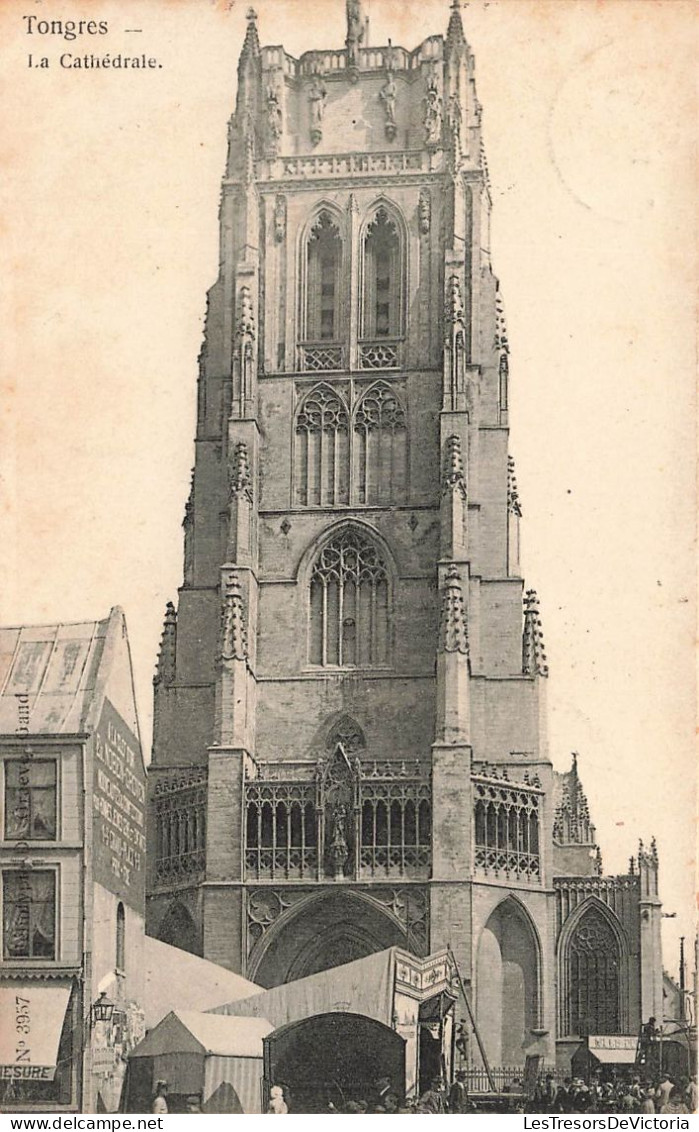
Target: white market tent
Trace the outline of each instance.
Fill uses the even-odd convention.
[[[195,1011],[172,1011],[131,1051],[122,1110],[130,1112],[149,1112],[156,1084],[160,1079],[168,1082],[170,1111],[184,1111],[187,1095],[201,1095],[203,1111],[211,1113],[261,1113],[263,1065],[263,1040],[274,1028],[266,1019],[216,1015]]]

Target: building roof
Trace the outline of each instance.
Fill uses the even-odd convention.
[[[145,1025],[149,1029],[159,1023],[169,1011],[204,1011],[260,993],[263,989],[240,975],[207,960],[146,935],[144,952],[145,970],[145,988],[143,1004],[145,1013]]]
[[[130,1056],[137,1058],[176,1053],[197,1053],[217,1056],[263,1058],[263,1040],[274,1028],[266,1019],[208,1014],[195,1011],[173,1011],[151,1030]]]
[[[264,1018],[238,1017],[190,1011],[177,1012],[177,1016],[208,1053],[223,1056],[237,1056],[262,1057],[262,1039],[274,1030],[272,1024]]]
[[[247,1016],[267,1019],[277,1027],[318,1014],[337,1012],[360,1014],[391,1026],[394,1018],[394,995],[396,990],[423,1003],[453,989],[454,967],[446,951],[440,951],[421,959],[398,947],[394,946],[348,963],[320,971],[308,976],[264,990],[258,990],[256,995],[217,1007],[214,1013],[232,1016]]]
[[[107,618],[94,621],[66,622],[37,626],[0,627],[0,734],[27,735],[68,735],[88,732],[96,725],[108,680],[113,687],[112,698],[127,723],[138,735],[124,616],[120,608],[114,607]]]

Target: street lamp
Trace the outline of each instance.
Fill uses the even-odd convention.
[[[93,1025],[99,1022],[109,1022],[112,1018],[114,1010],[114,1004],[108,997],[104,990],[93,1005],[91,1011]]]

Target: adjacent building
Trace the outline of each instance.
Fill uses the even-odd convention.
[[[0,629],[0,758],[2,763],[0,869],[2,912],[2,963],[0,967],[0,1102],[3,1111],[114,1111],[118,1106],[127,1054],[144,1033],[145,774],[138,727],[126,624],[122,611],[115,607],[106,620]]]
[[[524,586],[519,560],[520,503],[509,441],[510,354],[503,296],[489,256],[491,199],[473,57],[455,0],[445,30],[413,48],[370,44],[361,4],[348,0],[346,44],[291,57],[281,45],[261,47],[254,11],[248,15],[221,197],[219,278],[211,289],[199,370],[196,460],[184,522],[184,577],[177,604],[167,608],[155,685],[155,725],[149,796],[148,931],[270,987],[395,946],[422,957],[449,946],[471,995],[487,1055],[494,1066],[520,1067],[531,1052],[564,1069],[587,1036],[636,1035],[642,1020],[663,1010],[656,846],[641,847],[625,875],[606,877],[577,766],[554,772],[546,730],[547,663],[537,594]]]

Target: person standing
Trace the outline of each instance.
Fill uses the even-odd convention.
[[[556,1111],[556,1102],[558,1091],[552,1073],[547,1073],[543,1087],[539,1082],[535,1096],[535,1101],[538,1106],[537,1111],[547,1113]]]
[[[167,1104],[168,1082],[163,1080],[159,1080],[156,1085],[155,1094],[151,1110],[153,1114],[167,1114],[169,1110]]]
[[[463,1069],[459,1069],[456,1074],[456,1078],[450,1090],[448,1101],[448,1109],[449,1113],[464,1113],[471,1110],[466,1083],[466,1071]]]
[[[559,1113],[567,1113],[571,1111],[570,1106],[572,1087],[572,1078],[566,1077],[563,1084],[558,1090],[555,1102],[555,1110]]]
[[[657,1107],[659,1111],[662,1111],[663,1106],[668,1103],[671,1094],[675,1085],[675,1083],[669,1075],[665,1073],[657,1088],[656,1093]]]
[[[681,1089],[677,1086],[673,1086],[672,1090],[668,1099],[660,1108],[660,1114],[686,1114],[690,1111],[684,1101]]]

